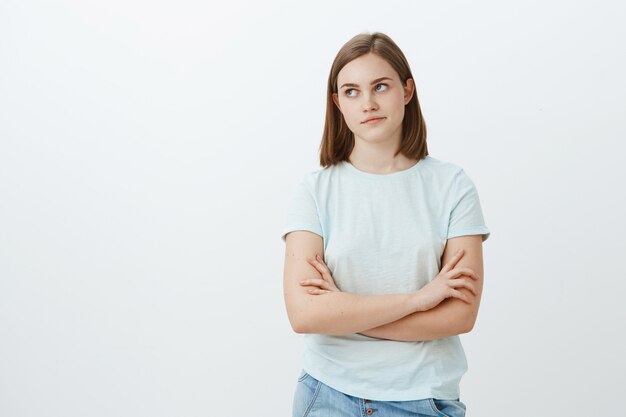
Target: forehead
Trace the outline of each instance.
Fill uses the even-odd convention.
[[[373,80],[382,77],[388,77],[394,80],[398,78],[396,73],[392,66],[385,60],[376,55],[370,53],[359,57],[351,61],[342,68],[338,74],[337,84],[340,86],[344,83],[353,83],[361,85],[368,85]]]

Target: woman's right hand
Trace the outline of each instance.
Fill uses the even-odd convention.
[[[460,249],[446,265],[444,265],[439,274],[433,280],[416,292],[419,308],[417,311],[426,311],[436,306],[445,299],[451,297],[456,297],[470,304],[470,301],[466,295],[455,288],[463,287],[468,289],[476,296],[476,290],[470,279],[476,280],[480,278],[473,270],[467,267],[455,267],[458,262],[463,256],[465,252],[464,249]]]

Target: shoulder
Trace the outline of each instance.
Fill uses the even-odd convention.
[[[440,180],[437,182],[445,182],[450,183],[456,181],[457,177],[464,174],[464,170],[463,167],[455,163],[437,158],[428,155],[424,160],[424,167],[422,170],[422,174],[431,176],[435,179]]]
[[[341,164],[337,164],[305,172],[301,177],[300,184],[310,190],[314,194],[325,191],[332,182],[333,178],[341,174]]]
[[[441,173],[453,175],[464,169],[459,165],[452,162],[437,158],[428,155],[425,159],[426,167],[430,169]]]

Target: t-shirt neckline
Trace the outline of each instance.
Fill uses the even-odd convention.
[[[347,160],[342,161],[347,170],[348,171],[361,177],[365,178],[381,180],[387,180],[406,177],[419,170],[423,166],[426,159],[430,157],[427,155],[420,160],[414,165],[409,168],[404,170],[386,174],[378,174],[362,171],[358,169]]]

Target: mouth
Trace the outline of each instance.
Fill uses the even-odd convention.
[[[374,118],[366,120],[367,121],[362,122],[362,124],[375,124],[385,119],[385,117],[377,117],[379,118]]]

